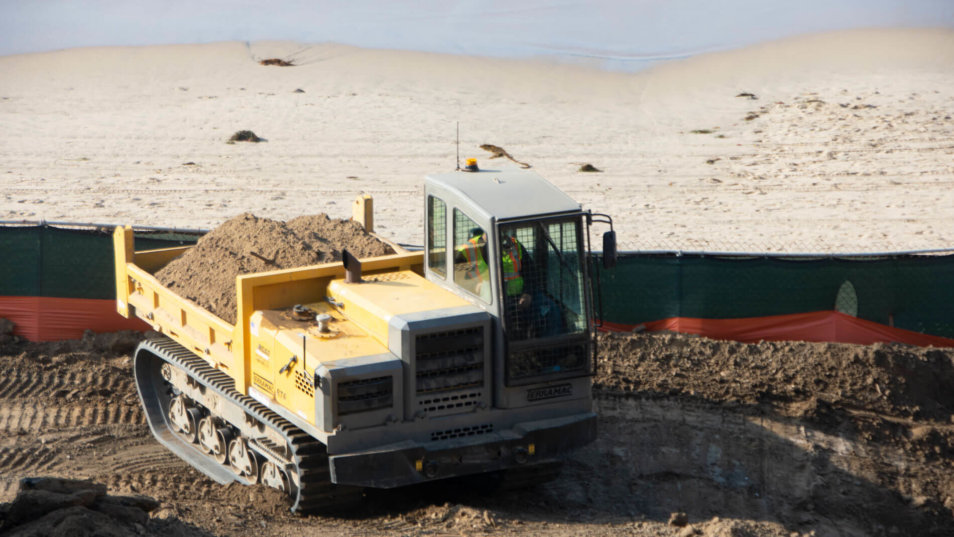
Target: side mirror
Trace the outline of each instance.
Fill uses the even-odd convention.
[[[617,260],[617,248],[615,231],[610,231],[603,233],[603,256],[602,260],[604,269],[610,269],[616,266]]]

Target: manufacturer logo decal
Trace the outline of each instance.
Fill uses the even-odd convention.
[[[564,384],[543,387],[531,389],[527,391],[527,401],[535,401],[560,397],[568,396],[572,394],[572,385],[568,383]]]

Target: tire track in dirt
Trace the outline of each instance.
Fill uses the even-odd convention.
[[[39,475],[72,475],[70,468],[77,466],[95,466],[99,464],[98,450],[111,450],[128,443],[131,439],[138,442],[148,437],[148,430],[140,407],[122,403],[114,404],[103,402],[92,404],[74,402],[58,405],[28,400],[21,403],[0,400],[0,440],[0,465],[0,499],[6,500],[16,492],[18,481],[24,477]],[[13,443],[9,447],[2,444]]]
[[[126,478],[134,474],[146,479],[168,476],[191,468],[187,464],[163,447],[144,436],[145,441],[131,449],[120,452],[102,460],[105,473],[111,473],[116,476]]]
[[[48,396],[57,394],[60,390],[81,388],[87,390],[108,390],[112,392],[132,392],[132,381],[124,372],[101,371],[68,371],[64,372],[54,371],[20,370],[13,369],[0,379],[0,400],[7,399],[20,399],[25,397]]]
[[[39,475],[67,477],[93,477],[98,474],[124,471],[121,463],[112,459],[125,459],[125,453],[142,449],[149,441],[149,431],[136,395],[128,359],[121,363],[104,360],[103,354],[71,349],[57,349],[34,357],[31,353],[4,356],[0,363],[0,501],[12,499],[21,478]],[[171,462],[156,464],[156,471],[161,473],[178,463],[170,454]],[[76,342],[79,349],[90,342]]]
[[[57,450],[42,446],[17,446],[8,448],[0,448],[0,499],[4,499],[15,493],[20,478],[26,476],[47,474],[57,464],[58,458]]]
[[[85,405],[81,403],[73,403],[61,406],[52,406],[41,403],[28,402],[21,404],[0,404],[0,432],[13,433],[20,431],[30,433],[77,428],[85,428],[97,425],[125,425],[140,424],[144,422],[141,407],[122,403],[116,404],[101,403],[93,405]]]
[[[129,438],[125,447],[98,461],[99,471],[95,478],[104,483],[112,490],[136,493],[144,493],[156,497],[172,499],[205,498],[216,485],[213,481],[200,474],[190,466],[152,439],[148,430],[143,430],[141,438]]]
[[[128,470],[122,473],[104,474],[97,479],[105,482],[110,490],[141,492],[156,496],[176,496],[181,498],[198,496],[202,496],[217,486],[214,482],[190,469],[185,463],[173,458],[172,460],[156,459],[148,471],[137,472]],[[162,471],[164,465],[167,471]]]
[[[147,491],[154,495],[161,491],[184,490],[201,478],[177,457],[153,441],[145,424],[130,425],[99,425],[78,428],[82,431],[72,435],[69,429],[50,428],[40,431],[40,436],[34,436],[38,431],[17,434],[14,438],[16,445],[0,448],[0,501],[8,501],[16,491],[19,480],[24,477],[43,475],[78,478],[88,478],[107,483],[110,487],[127,491]]]

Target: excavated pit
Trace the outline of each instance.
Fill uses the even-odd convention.
[[[20,478],[42,475],[95,480],[108,486],[110,494],[144,494],[160,501],[152,517],[181,520],[198,535],[278,536],[321,529],[329,535],[477,533],[571,535],[619,532],[635,535],[676,535],[685,529],[667,525],[671,513],[686,512],[691,528],[707,535],[787,536],[796,535],[935,536],[954,535],[954,410],[950,398],[954,361],[954,349],[788,342],[744,344],[673,334],[604,334],[600,336],[601,359],[594,392],[600,417],[598,441],[571,456],[558,480],[526,491],[486,494],[466,479],[449,486],[411,488],[370,493],[361,512],[343,517],[295,517],[286,513],[278,495],[259,487],[219,486],[195,472],[152,440],[137,401],[128,353],[135,337],[90,336],[81,341],[34,344],[7,339],[0,346],[0,501],[11,502]]]

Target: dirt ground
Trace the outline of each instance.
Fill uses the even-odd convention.
[[[206,308],[230,323],[235,323],[236,309],[235,279],[237,275],[304,266],[340,260],[344,248],[358,258],[378,256],[395,253],[390,246],[366,232],[359,224],[351,220],[333,219],[324,214],[298,217],[285,222],[262,218],[246,213],[232,218],[201,237],[195,246],[156,273],[156,277],[167,287]]]
[[[485,480],[469,479],[393,491],[369,491],[360,510],[340,517],[295,516],[287,513],[279,494],[260,487],[220,486],[194,471],[152,439],[140,409],[132,379],[130,354],[139,334],[89,334],[81,341],[26,343],[3,335],[0,355],[0,503],[13,501],[20,478],[34,476],[88,478],[107,487],[110,495],[145,495],[159,501],[146,523],[128,528],[130,535],[279,537],[297,535],[679,535],[733,536],[852,535],[954,535],[954,369],[954,350],[888,345],[867,346],[789,342],[743,344],[672,334],[602,334],[594,392],[600,416],[598,441],[569,457],[558,480],[528,490],[488,493]],[[69,517],[61,525],[62,535],[82,534]],[[98,519],[121,535],[126,521]],[[670,525],[674,513],[684,513],[689,525]],[[39,534],[10,530],[10,535],[53,535],[51,526]],[[10,503],[0,506],[0,534],[4,533],[3,519]]]

